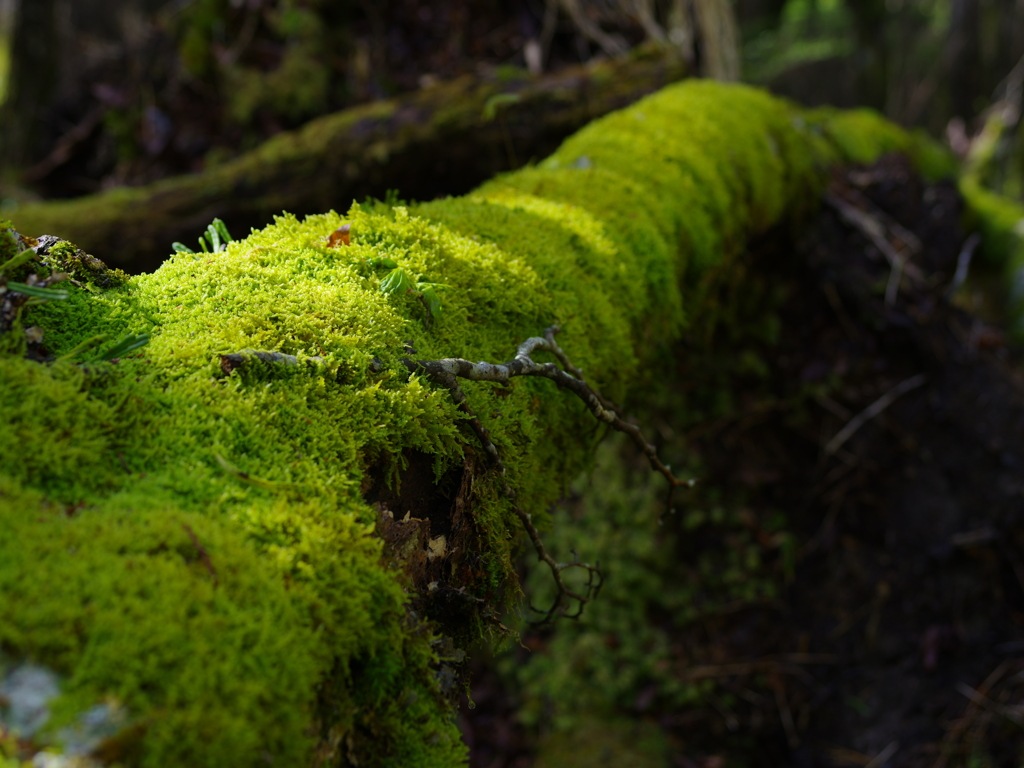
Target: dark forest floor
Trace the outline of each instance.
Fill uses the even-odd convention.
[[[748,576],[773,582],[757,599],[708,599],[706,608],[687,614],[657,609],[665,600],[637,594],[670,643],[667,660],[627,698],[619,697],[603,710],[607,729],[558,727],[558,694],[547,691],[551,717],[524,721],[520,709],[537,694],[517,671],[547,651],[555,636],[550,629],[524,631],[521,645],[497,661],[478,660],[471,693],[477,708],[460,713],[474,768],[543,765],[729,766],[1018,767],[1024,758],[1024,399],[1019,357],[996,328],[948,302],[947,293],[965,253],[959,197],[951,184],[926,185],[897,156],[835,178],[830,199],[796,243],[780,232],[752,246],[748,283],[783,287],[772,294],[781,328],[775,342],[720,337],[705,347],[689,339],[676,350],[678,384],[638,421],[656,425],[663,454],[699,458],[701,487],[714,490],[732,522],[696,524],[685,512],[666,518],[671,564],[658,567],[664,591],[701,580],[694,563],[714,552],[725,569],[729,551],[754,547],[762,565]],[[898,294],[884,299],[892,268],[862,229],[849,223],[851,206],[878,225],[889,246],[910,256]],[[724,416],[698,406],[726,375],[735,398]],[[839,447],[835,436],[880,399],[883,406]],[[574,519],[581,519],[602,482],[596,479],[591,494],[565,502]],[[682,683],[699,684],[695,700],[686,706],[667,692]],[[752,354],[766,363],[756,375],[727,362]],[[634,478],[643,478],[646,469],[630,450],[621,453]],[[555,628],[585,636],[589,613],[578,626]],[[735,296],[756,317],[759,299]],[[609,634],[606,646],[629,645]]]

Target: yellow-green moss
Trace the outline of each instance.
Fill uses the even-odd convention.
[[[890,147],[893,131],[881,123],[864,128],[885,135],[866,148],[845,146],[787,104],[745,87],[694,81],[670,88],[583,130],[540,166],[496,179],[469,196],[414,206],[375,206],[297,220],[289,215],[218,254],[175,254],[156,272],[119,284],[70,286],[70,298],[31,308],[24,322],[42,327],[48,351],[60,356],[94,335],[150,334],[148,346],[116,362],[101,362],[98,351],[50,364],[0,357],[0,468],[0,649],[9,659],[40,663],[62,676],[63,693],[55,705],[51,736],[93,704],[112,697],[126,706],[136,737],[119,760],[130,765],[251,765],[268,758],[281,765],[353,761],[370,766],[452,766],[465,758],[439,681],[433,632],[446,629],[409,614],[401,575],[386,569],[373,528],[378,514],[361,499],[370,466],[399,478],[410,449],[433,456],[437,474],[477,456],[470,508],[476,537],[475,566],[456,576],[469,595],[498,611],[516,594],[512,559],[520,527],[471,433],[464,430],[447,392],[407,372],[401,362],[410,343],[419,358],[510,359],[519,343],[558,322],[564,349],[598,386],[615,396],[628,394],[682,327],[722,313],[707,303],[713,281],[727,279],[746,239],[813,205],[830,163]],[[598,431],[581,405],[546,381],[518,380],[506,388],[467,383],[469,401],[502,453],[520,503],[540,521],[569,480],[590,464]],[[381,257],[392,259],[413,277],[442,285],[443,315],[432,323],[417,297],[381,293]],[[318,362],[223,375],[217,356],[247,350],[279,352]],[[329,248],[325,237],[344,221],[351,222],[351,246]],[[470,612],[468,637],[486,634],[482,615]]]
[[[1018,340],[1024,338],[1024,205],[1017,201],[998,194],[984,186],[978,169],[969,170],[960,180],[959,189],[967,204],[966,221],[968,227],[977,230],[982,236],[978,250],[984,267],[1001,275],[1001,295],[997,297],[1011,324],[1011,331]]]

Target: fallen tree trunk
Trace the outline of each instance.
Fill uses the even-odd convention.
[[[545,512],[592,458],[598,409],[538,378],[464,375],[478,359],[521,372],[534,363],[558,365],[574,391],[581,371],[614,402],[659,373],[659,355],[684,326],[710,328],[731,310],[713,298],[715,286],[731,280],[747,239],[813,209],[829,166],[895,149],[930,156],[900,130],[868,114],[808,114],[748,88],[689,81],[581,130],[541,165],[496,179],[467,196],[407,207],[376,204],[299,220],[289,216],[218,253],[177,253],[155,273],[130,279],[105,269],[67,243],[40,240],[23,258],[5,244],[0,409],[7,419],[0,463],[0,675],[8,701],[25,701],[25,679],[35,680],[49,709],[13,723],[26,756],[44,747],[89,754],[102,765],[249,765],[266,758],[285,765],[455,765],[465,754],[450,716],[468,642],[502,632],[501,613],[519,597],[512,561],[524,529],[541,557]],[[591,597],[584,587],[569,585],[557,613]],[[560,350],[530,338],[558,324]],[[557,552],[549,565],[560,576],[568,553]],[[445,372],[468,378],[457,389]]]
[[[213,217],[222,218],[235,233],[261,227],[284,210],[302,215],[343,208],[368,196],[383,198],[388,189],[398,189],[413,200],[465,192],[493,175],[550,154],[566,136],[596,118],[687,75],[687,65],[669,51],[656,50],[543,77],[467,76],[395,99],[368,104],[311,121],[300,130],[280,134],[252,152],[198,174],[172,178],[142,188],[124,188],[73,200],[26,205],[12,216],[16,227],[28,232],[58,232],[91,252],[102,253],[106,262],[133,272],[150,271],[166,257],[174,240],[191,243]]]

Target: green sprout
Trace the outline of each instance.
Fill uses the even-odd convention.
[[[108,338],[107,334],[97,334],[82,341],[66,353],[57,358],[57,363],[61,362],[70,361],[81,354],[94,348],[103,342]]]
[[[35,252],[31,249],[27,249],[22,251],[7,261],[0,265],[0,273],[12,270],[26,263],[35,256]]]
[[[31,297],[30,303],[40,303],[53,300],[65,300],[69,297],[69,293],[64,290],[38,286],[32,286],[17,282],[10,281],[6,283],[7,289]],[[39,300],[34,302],[32,299]]]
[[[391,295],[403,294],[413,290],[414,282],[404,269],[396,267],[388,272],[386,276],[380,281],[380,290],[386,294]]]
[[[150,342],[149,334],[142,334],[129,334],[122,338],[109,349],[98,357],[100,361],[108,361],[122,357],[128,353],[144,346]],[[97,347],[110,337],[106,334],[98,334],[84,340],[69,351],[59,357],[57,361],[66,361],[71,360]]]
[[[223,221],[216,217],[207,228],[205,236],[199,236],[198,241],[202,253],[219,253],[225,250],[228,243],[233,242],[234,238],[229,233]],[[174,242],[171,247],[175,252],[180,253],[196,254],[196,251],[179,242]]]
[[[490,96],[485,103],[482,112],[482,116],[485,121],[493,121],[498,114],[501,107],[520,102],[520,97],[516,94],[500,93]]]
[[[128,334],[120,340],[111,348],[102,354],[100,359],[104,361],[108,361],[116,358],[120,358],[131,352],[148,344],[150,340],[149,334],[144,333],[142,334]]]
[[[387,258],[368,259],[370,266],[377,268],[386,268],[390,271],[381,279],[379,287],[382,292],[388,295],[400,295],[408,293],[419,299],[426,307],[431,318],[436,321],[440,318],[442,311],[442,302],[435,289],[446,287],[426,280],[415,281],[407,271],[397,265],[394,260]]]

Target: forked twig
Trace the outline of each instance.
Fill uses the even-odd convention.
[[[538,555],[538,559],[546,563],[550,569],[557,588],[557,595],[552,605],[546,610],[535,608],[531,603],[530,608],[543,616],[539,624],[547,623],[557,616],[575,619],[581,615],[585,604],[596,597],[603,582],[599,561],[592,566],[579,560],[574,549],[574,561],[566,563],[557,563],[546,550],[530,514],[521,509],[516,502],[515,491],[507,484],[505,467],[487,429],[483,427],[466,401],[466,397],[453,376],[450,380],[443,383],[450,390],[459,410],[467,415],[469,423],[486,451],[492,458],[499,471],[502,493],[511,500],[514,511],[521,521]],[[588,573],[585,594],[580,594],[568,588],[562,577],[562,571],[573,567],[585,569]],[[568,600],[575,600],[578,607],[574,613],[569,612]]]
[[[460,358],[445,358],[438,360],[403,360],[404,364],[413,372],[423,371],[450,390],[457,404],[465,403],[465,397],[455,379],[460,378],[476,381],[488,381],[506,384],[513,376],[538,376],[547,378],[578,396],[597,419],[628,435],[646,456],[652,468],[664,476],[670,485],[667,508],[671,512],[676,487],[693,487],[694,480],[679,480],[660,459],[654,446],[647,442],[639,428],[625,421],[619,414],[619,409],[585,382],[580,371],[572,365],[553,337],[559,330],[558,326],[552,326],[545,331],[545,337],[531,337],[521,344],[514,359],[502,364],[483,362],[476,363]],[[563,371],[553,363],[538,363],[530,356],[537,351],[547,351],[555,355],[567,370]]]
[[[411,372],[424,372],[450,391],[453,399],[460,411],[467,415],[471,427],[499,470],[503,492],[513,503],[514,511],[522,522],[540,559],[549,566],[559,592],[552,606],[546,611],[530,607],[543,615],[542,624],[558,616],[577,618],[582,612],[583,606],[597,595],[603,579],[599,564],[592,565],[580,561],[574,550],[574,561],[559,564],[548,553],[530,516],[515,503],[515,494],[505,479],[505,467],[487,429],[482,425],[468,405],[466,397],[458,383],[459,378],[477,381],[488,381],[506,384],[513,376],[539,376],[547,378],[578,396],[597,419],[630,436],[647,457],[652,467],[669,481],[668,509],[671,510],[675,489],[680,486],[693,486],[693,480],[681,481],[673,475],[670,468],[661,462],[653,445],[647,442],[637,427],[624,421],[618,408],[585,381],[581,371],[573,365],[553,338],[560,328],[551,325],[542,337],[531,337],[521,344],[514,359],[502,364],[482,362],[475,363],[461,358],[446,358],[438,360],[403,360]],[[573,567],[587,570],[588,578],[584,595],[568,589],[562,577],[562,571]],[[537,363],[531,356],[539,350],[553,353],[565,370],[552,363]],[[575,613],[567,613],[569,600],[576,600],[578,607]]]
[[[913,234],[906,231],[895,222],[888,222],[888,227],[880,219],[880,215],[874,215],[853,205],[836,194],[829,192],[824,195],[825,202],[837,211],[842,219],[863,234],[884,256],[890,264],[891,270],[885,293],[885,304],[889,307],[894,307],[903,273],[907,275],[919,284],[923,279],[923,275],[915,265],[909,262],[909,255],[918,252],[921,247],[920,242]],[[901,253],[888,241],[887,230],[891,232],[906,246],[908,253]]]

